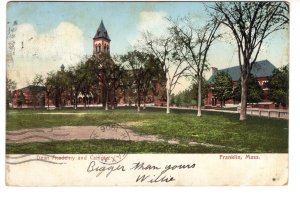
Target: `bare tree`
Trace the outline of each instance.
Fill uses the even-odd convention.
[[[238,52],[238,57],[241,74],[241,85],[242,89],[241,98],[241,105],[240,120],[246,120],[247,98],[247,82],[253,66],[256,61],[264,40],[274,32],[287,28],[287,24],[289,20],[288,15],[289,9],[287,4],[282,2],[216,2],[211,8],[216,11],[213,15],[215,19],[230,29],[236,41]]]
[[[207,60],[208,52],[214,41],[222,35],[215,33],[220,25],[220,23],[215,20],[213,20],[204,26],[199,28],[198,29],[194,23],[193,24],[190,18],[185,18],[180,20],[180,22],[176,22],[170,18],[172,25],[170,30],[175,40],[177,46],[183,46],[183,48],[179,48],[178,53],[180,55],[180,59],[183,59],[187,64],[189,68],[189,76],[195,77],[198,85],[198,97],[197,116],[201,116],[201,109],[202,97],[201,92],[203,73],[207,66]]]
[[[166,36],[162,36],[158,38],[154,38],[153,34],[148,33],[144,33],[144,40],[145,40],[148,51],[154,55],[160,62],[163,68],[163,70],[166,75],[166,80],[167,80],[166,84],[167,106],[166,114],[170,114],[170,103],[171,95],[179,80],[185,73],[188,69],[187,66],[183,66],[183,59],[179,58],[176,47],[180,47],[179,46],[174,44],[174,40],[170,34]]]

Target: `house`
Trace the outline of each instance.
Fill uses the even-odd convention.
[[[23,88],[15,90],[13,92],[12,107],[15,108],[22,108],[35,107],[40,108],[45,106],[45,98],[46,94],[45,87],[41,86],[36,86],[30,85]]]
[[[264,108],[285,108],[281,106],[277,106],[272,102],[268,99],[269,90],[267,86],[268,83],[272,76],[273,70],[277,68],[269,61],[267,60],[263,60],[261,61],[257,61],[253,66],[251,72],[256,78],[263,91],[263,98],[262,102],[257,103],[259,104],[252,105],[253,107]],[[209,87],[207,98],[204,99],[204,103],[206,107],[206,108],[220,106],[220,102],[215,96],[213,93],[214,84],[213,84],[215,77],[218,72],[222,71],[229,74],[231,76],[232,80],[233,88],[237,86],[239,84],[237,84],[240,78],[240,66],[232,66],[234,67],[230,67],[223,69],[218,70],[218,69],[214,67],[210,68],[212,69],[212,74],[210,78],[208,79]],[[225,105],[234,106],[239,105],[239,102],[234,100],[235,99],[230,99],[225,102]]]

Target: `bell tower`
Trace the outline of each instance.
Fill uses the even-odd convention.
[[[93,54],[96,54],[105,53],[109,55],[110,53],[110,41],[111,41],[109,37],[108,33],[104,25],[102,19],[101,22],[93,39]]]

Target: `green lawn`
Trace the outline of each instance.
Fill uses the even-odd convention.
[[[133,108],[123,107],[115,110],[104,111],[102,108],[95,108],[72,110],[74,109],[51,110],[41,109],[37,110],[29,109],[7,110],[7,130],[9,131],[24,128],[40,128],[58,126],[69,126],[100,125],[114,123],[135,122],[140,124],[132,124],[129,128],[138,133],[143,134],[154,134],[159,136],[164,139],[175,139],[181,142],[177,145],[173,145],[161,142],[129,142],[110,140],[99,140],[91,144],[98,144],[95,149],[86,149],[91,145],[90,140],[80,141],[58,142],[34,143],[12,144],[7,144],[7,153],[89,153],[90,151],[112,153],[120,153],[126,150],[133,153],[220,153],[224,152],[239,153],[284,153],[288,152],[288,121],[279,119],[271,119],[260,117],[248,116],[247,121],[238,121],[239,114],[231,114],[216,112],[203,112],[203,117],[196,117],[196,111],[188,110],[172,110],[170,114],[165,114],[165,109],[149,108],[138,113]],[[223,148],[207,147],[200,145],[187,145],[190,141],[201,143],[206,143],[224,146]],[[73,113],[75,114],[38,114],[41,113]]]

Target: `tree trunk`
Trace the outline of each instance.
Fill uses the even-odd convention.
[[[49,92],[47,95],[47,105],[49,111]]]
[[[198,117],[202,116],[201,109],[202,98],[201,94],[201,90],[202,82],[201,77],[198,77],[197,81],[198,79],[198,104],[197,109],[198,113],[197,111],[197,116],[200,116]]]
[[[244,76],[241,76],[241,105],[240,116],[240,120],[245,120],[246,118],[247,102],[247,81]]]
[[[108,88],[106,88],[106,97],[105,110],[108,110],[108,102],[109,98],[108,93]]]
[[[170,93],[171,95],[170,87],[171,89],[170,84],[170,79],[168,79],[167,82],[167,108],[166,113],[169,114],[170,112]]]
[[[62,107],[62,92],[63,91],[59,90],[59,108],[61,111]]]
[[[113,94],[112,107],[112,109],[115,109],[115,88],[114,86]]]
[[[137,94],[137,99],[138,105],[137,103],[138,107],[137,105],[137,111],[140,112],[140,89],[138,88],[137,92],[138,96]]]
[[[33,98],[34,96],[33,102],[34,106],[34,110],[36,110],[36,96],[34,94]]]
[[[146,108],[146,94],[144,94],[143,97],[143,110],[147,109]]]
[[[85,94],[84,97],[84,109],[86,109],[87,98]]]
[[[74,109],[77,110],[77,96],[76,94],[75,99]]]

